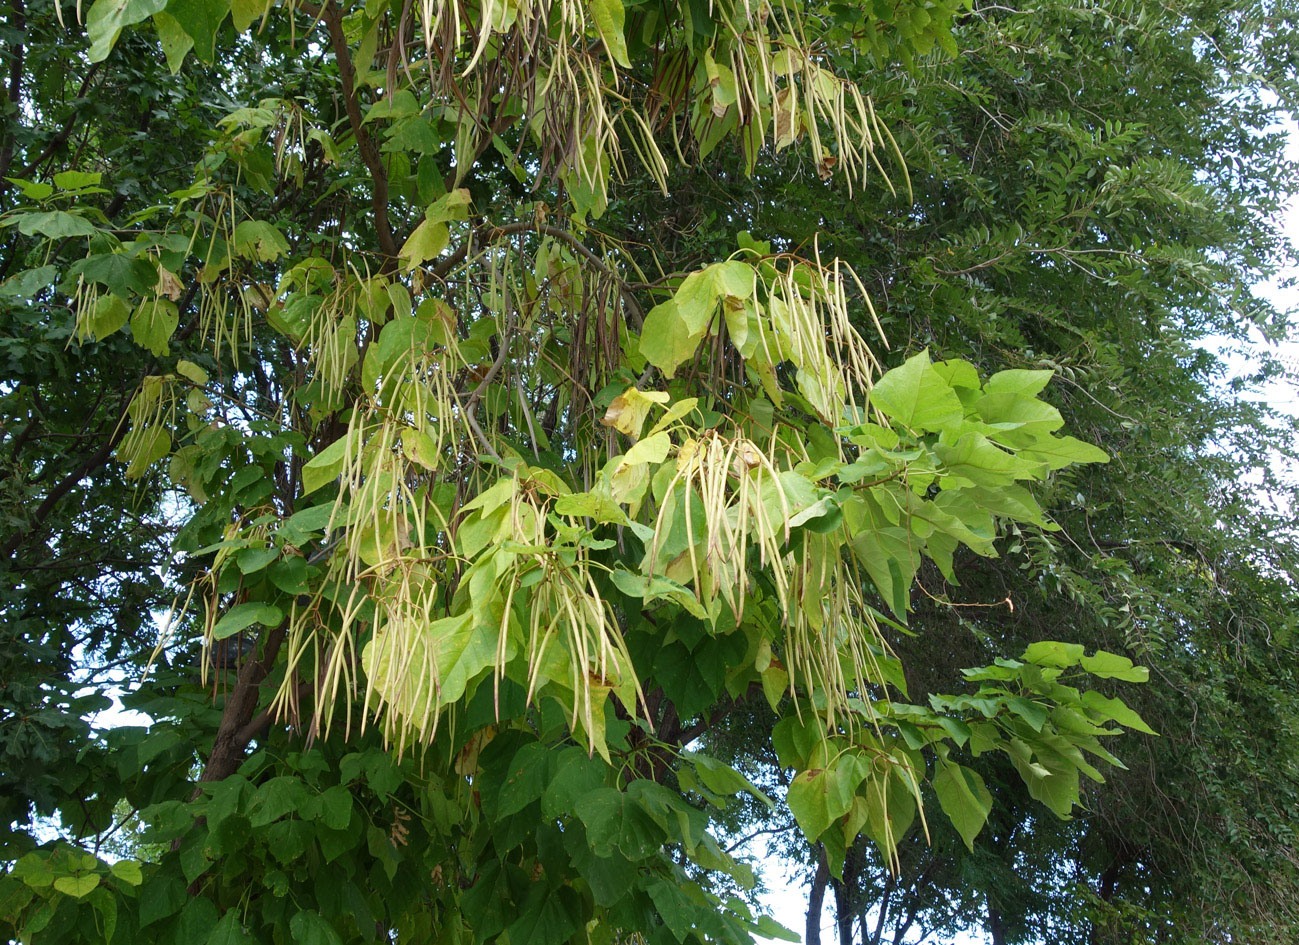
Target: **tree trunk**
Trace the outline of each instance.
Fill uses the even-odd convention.
[[[990,894],[987,898],[987,929],[989,933],[992,945],[1005,945],[1005,927],[1000,912],[993,903]]]
[[[805,945],[820,945],[820,930],[825,891],[829,880],[828,862],[823,849],[818,848],[820,854],[809,894],[809,899],[804,940]]]
[[[853,939],[852,933],[853,923],[857,911],[856,904],[861,897],[858,885],[860,875],[861,861],[860,846],[852,845],[846,852],[842,880],[832,881],[836,897],[836,918],[840,945],[852,945]]]

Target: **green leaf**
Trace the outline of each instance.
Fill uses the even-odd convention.
[[[212,929],[206,940],[206,945],[257,945],[257,940],[245,931],[241,922],[239,909],[230,909]]]
[[[1095,691],[1087,691],[1082,694],[1082,704],[1105,720],[1111,720],[1128,728],[1151,735],[1158,735],[1142,718],[1137,712],[1129,707],[1119,698],[1109,698]]]
[[[1036,704],[1022,697],[1014,697],[1006,701],[1007,707],[1014,713],[1022,718],[1036,731],[1041,731],[1049,716],[1047,710]]]
[[[51,885],[54,878],[49,861],[45,854],[33,852],[26,854],[18,859],[8,875],[16,879],[21,879],[25,885],[34,888],[43,888]]]
[[[33,181],[15,177],[6,177],[4,179],[16,185],[20,190],[24,198],[35,201],[42,201],[53,195],[53,187],[48,183]]]
[[[250,823],[253,828],[260,828],[298,810],[306,801],[308,796],[307,791],[300,779],[288,776],[277,776],[260,785],[254,793],[248,804],[247,810]]]
[[[992,797],[981,776],[971,769],[953,763],[942,763],[932,783],[941,807],[962,837],[968,849],[973,850],[974,840],[986,822],[992,806]]]
[[[32,298],[42,291],[52,286],[57,280],[57,268],[51,264],[20,272],[0,284],[0,297],[13,298]]]
[[[78,876],[62,876],[54,879],[53,886],[58,891],[75,898],[82,898],[97,888],[100,882],[100,876],[96,873],[86,873]]]
[[[190,898],[181,913],[174,940],[178,943],[202,942],[210,935],[213,928],[217,923],[218,913],[212,901],[201,895]]]
[[[1053,377],[1053,372],[1048,370],[1030,370],[1015,369],[1000,371],[992,375],[983,387],[987,394],[1014,394],[1032,398],[1044,389]]]
[[[1083,646],[1054,641],[1040,641],[1029,645],[1021,658],[1026,662],[1057,668],[1069,668],[1078,664],[1083,657],[1085,651]]]
[[[1045,463],[1053,470],[1063,468],[1074,463],[1108,463],[1109,455],[1099,448],[1070,436],[1064,437],[1053,437],[1035,442],[1032,447],[1022,450],[1020,455],[1027,459]]]
[[[5,220],[4,226],[17,225],[18,231],[28,236],[43,236],[54,240],[75,237],[93,236],[98,230],[90,221],[79,215],[65,211],[55,210],[14,214]]]
[[[800,934],[783,926],[772,917],[764,914],[757,917],[755,923],[758,933],[764,938],[797,943],[802,941]]]
[[[335,830],[342,830],[347,828],[350,822],[354,804],[352,794],[345,786],[336,785],[329,788],[321,794],[320,799],[322,813],[321,820],[324,825]]]
[[[161,872],[154,874],[150,881],[141,887],[140,900],[140,928],[143,929],[159,920],[176,914],[186,901],[186,885],[176,872]]]
[[[791,783],[787,795],[787,802],[799,825],[810,842],[814,842],[838,819],[848,813],[852,804],[853,788],[848,779],[838,776],[834,769],[809,769],[798,774]]]
[[[542,796],[550,779],[551,767],[551,748],[538,742],[530,742],[522,746],[511,761],[505,778],[501,784],[495,816],[501,818],[517,813]]]
[[[215,53],[215,34],[230,11],[230,0],[171,0],[167,5],[167,12],[173,16],[187,34],[193,39],[195,53],[205,62],[212,63]]]
[[[694,354],[702,337],[702,333],[692,333],[682,315],[675,300],[669,300],[653,307],[647,315],[642,328],[639,350],[651,364],[657,367],[670,379],[679,365]]]
[[[113,876],[132,886],[138,886],[144,881],[140,863],[133,860],[121,860],[110,865],[110,871]]]
[[[166,299],[153,298],[142,301],[130,318],[130,324],[132,335],[137,344],[159,357],[167,356],[170,352],[169,342],[179,323],[179,313],[175,304]]]
[[[1016,455],[999,447],[982,434],[972,432],[961,436],[954,445],[939,443],[933,449],[941,464],[940,471],[945,477],[978,485],[990,489],[1000,488],[1022,479],[1043,478],[1046,468],[1030,458],[1026,450]]]
[[[62,190],[75,190],[98,185],[102,179],[102,172],[85,172],[73,170],[65,170],[53,175],[52,179],[55,186]]]
[[[395,95],[388,95],[376,102],[368,109],[362,124],[379,119],[395,119],[409,117],[419,114],[420,109],[419,102],[408,89],[398,89]]]
[[[576,812],[585,826],[592,851],[598,856],[612,856],[617,850],[633,860],[642,858],[657,849],[663,840],[663,834],[644,809],[621,792],[611,788],[601,788],[585,796]]]
[[[554,775],[542,794],[542,812],[547,819],[574,815],[589,794],[605,788],[605,768],[603,764],[590,758],[585,751],[574,746],[570,746],[555,754]]]
[[[680,944],[697,929],[697,917],[698,907],[676,884],[660,879],[649,886],[648,891],[656,910],[671,933]]]
[[[611,58],[619,65],[625,68],[630,68],[631,64],[629,60],[624,34],[625,11],[621,0],[588,0],[589,9],[603,43]]]
[[[257,623],[272,627],[278,625],[283,619],[283,612],[278,606],[262,603],[243,603],[235,606],[225,613],[217,622],[212,631],[213,640],[222,640],[234,635]]]
[[[116,42],[123,28],[138,23],[163,10],[167,4],[167,0],[96,0],[86,15],[85,25],[91,45],[88,51],[88,59],[92,64],[106,59]]]
[[[923,351],[882,376],[870,392],[870,403],[892,419],[912,429],[937,432],[964,419],[964,411],[960,401],[950,384],[934,369],[927,351]]]
[[[304,910],[299,912],[290,920],[289,927],[293,940],[301,945],[342,945],[342,940],[334,928],[316,911]]]
[[[684,756],[693,763],[700,780],[708,790],[720,795],[728,796],[746,792],[761,800],[769,807],[773,806],[772,801],[743,775],[732,767],[720,761],[701,754],[687,752]]]
[[[559,945],[570,940],[581,926],[581,918],[584,911],[582,901],[576,890],[569,886],[564,886],[551,890],[540,884],[534,884],[520,911],[519,917],[506,929],[510,945]]]
[[[1082,670],[1102,678],[1112,678],[1127,682],[1143,683],[1149,680],[1149,668],[1135,666],[1131,660],[1126,657],[1099,649],[1094,655],[1081,657],[1079,663]]]
[[[84,325],[84,330],[81,334],[82,338],[92,337],[97,341],[103,340],[122,328],[131,316],[131,312],[125,302],[115,295],[107,294],[98,298]]]
[[[122,253],[96,253],[76,261],[68,267],[66,281],[74,283],[79,276],[88,281],[105,285],[116,295],[126,300],[133,294],[141,296],[150,294],[158,280],[157,268],[145,259],[130,257]]]

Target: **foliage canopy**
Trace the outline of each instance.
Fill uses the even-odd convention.
[[[3,147],[5,625],[0,929],[22,941],[341,942],[742,942],[786,932],[752,907],[753,870],[725,837],[787,822],[821,892],[833,883],[844,945],[915,884],[896,942],[918,917],[940,928],[947,886],[982,899],[994,940],[1026,939],[1049,927],[1113,942],[1293,932],[1295,864],[1258,890],[1270,854],[1289,849],[1293,815],[1235,792],[1230,780],[1259,764],[1203,740],[1249,737],[1249,706],[1272,713],[1278,797],[1295,797],[1290,541],[1240,492],[1239,473],[1285,440],[1277,418],[1219,392],[1197,338],[1285,327],[1247,288],[1288,252],[1268,220],[1274,194],[1292,186],[1256,89],[1283,96],[1292,14],[1266,6],[1044,3],[1033,12],[943,0],[886,3],[326,2],[95,0],[79,25],[69,7],[11,0],[9,116]],[[1158,785],[1168,771],[1238,834],[1224,848],[1172,817]],[[1039,864],[1043,887],[1076,869],[1096,890],[1014,896],[1004,877],[1017,861]],[[151,677],[120,698],[152,724],[91,728],[109,693],[148,663]],[[1189,690],[1214,721],[1207,736],[1172,707]],[[1126,745],[1157,770],[1125,769],[1106,741],[1127,728]],[[1235,871],[1220,893],[1208,881],[1215,856]],[[1222,76],[1250,63],[1251,92]],[[1188,889],[1205,898],[1203,915],[1177,901]],[[150,637],[175,594],[160,645]],[[1193,167],[1235,153],[1235,166]]]

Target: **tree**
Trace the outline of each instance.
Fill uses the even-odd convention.
[[[23,639],[40,636],[60,588],[27,562],[65,556],[121,585],[120,543],[80,524],[66,497],[79,489],[102,527],[133,507],[159,539],[180,518],[169,580],[181,593],[152,682],[132,697],[155,724],[87,734],[76,704],[49,709],[64,728],[58,753],[12,752],[57,777],[41,796],[22,777],[10,816],[59,815],[66,842],[38,845],[31,827],[11,833],[0,895],[13,936],[41,940],[307,941],[615,938],[739,941],[780,930],[732,894],[750,878],[709,832],[736,795],[764,799],[734,765],[699,751],[695,740],[763,704],[792,815],[845,893],[873,843],[881,863],[901,867],[937,815],[951,820],[937,849],[977,849],[1002,788],[981,767],[1063,817],[1112,756],[1099,739],[1146,723],[1113,694],[1075,688],[1087,679],[1144,680],[1120,646],[1055,642],[1040,631],[979,653],[965,677],[930,686],[900,661],[916,578],[976,581],[985,560],[1031,542],[1036,567],[1072,578],[1041,501],[1105,453],[1066,434],[1041,365],[948,358],[954,338],[926,337],[885,373],[878,356],[907,306],[872,307],[872,254],[833,228],[846,196],[883,205],[896,224],[941,177],[916,175],[915,146],[939,139],[908,123],[902,81],[955,51],[956,2],[877,5],[628,4],[326,5],[98,0],[86,13],[88,79],[35,62],[80,61],[80,45],[55,33],[56,7],[12,8],[30,29],[7,36],[15,125],[4,143],[7,319],[56,327],[44,374],[13,375],[5,409],[33,433],[6,439],[14,471],[11,583],[33,613]],[[21,672],[75,690],[79,665],[145,659],[139,633],[158,594],[159,553],[142,564],[149,592],[97,602],[51,662]],[[122,81],[127,102],[176,97],[183,119],[159,109],[176,144],[137,152],[91,79]],[[58,416],[105,418],[58,477]],[[102,837],[140,819],[139,855],[111,864],[96,857]],[[132,396],[115,410],[70,378],[95,372]],[[731,213],[700,226],[698,197],[726,192]],[[802,174],[767,226],[763,199]],[[106,615],[127,608],[135,623],[105,633]],[[186,91],[159,74],[155,41]],[[28,727],[17,693],[6,727]]]

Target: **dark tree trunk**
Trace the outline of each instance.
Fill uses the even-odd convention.
[[[991,896],[988,896],[987,911],[987,929],[989,933],[992,945],[1005,945],[1005,927],[1000,912],[993,903]]]
[[[809,899],[804,940],[805,945],[821,945],[820,938],[820,930],[825,891],[829,880],[829,873],[828,864],[824,851],[819,848],[820,852],[817,868],[813,878],[809,895]]]
[[[849,846],[845,856],[842,880],[832,881],[836,897],[836,918],[840,945],[852,945],[853,939],[852,930],[857,911],[857,903],[861,897],[858,885],[861,869],[861,860],[860,845]]]

